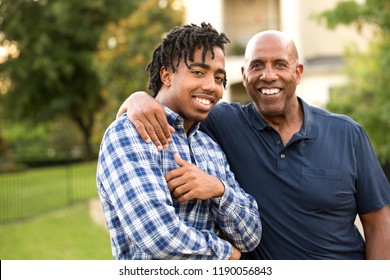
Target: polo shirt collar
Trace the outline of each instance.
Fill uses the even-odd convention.
[[[299,97],[297,97],[303,109],[304,115],[304,121],[299,133],[303,138],[310,139],[316,138],[318,134],[318,130],[317,125],[314,120],[313,112],[310,106],[304,101]],[[261,117],[257,111],[255,106],[253,102],[247,105],[250,113],[249,116],[250,122],[255,129],[262,131],[269,128],[269,126]]]
[[[305,138],[312,139],[317,138],[318,134],[318,125],[315,121],[313,113],[313,111],[310,105],[309,105],[299,97],[298,96],[298,100],[302,106],[304,114],[304,121],[302,127],[300,131]]]

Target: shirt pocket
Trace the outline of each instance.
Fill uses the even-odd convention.
[[[353,192],[342,179],[342,171],[338,169],[309,168],[303,167],[302,171],[301,186],[301,201],[304,207],[311,210],[320,211],[330,211],[343,208],[353,199]]]

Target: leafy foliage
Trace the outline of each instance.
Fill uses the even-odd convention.
[[[148,82],[148,74],[145,70],[146,65],[151,58],[153,50],[161,40],[164,34],[175,26],[182,24],[183,16],[183,10],[176,6],[177,2],[172,0],[166,1],[150,0],[142,3],[137,11],[116,23],[110,23],[101,38],[99,45],[99,51],[95,57],[95,62],[104,89],[103,96],[107,102],[106,113],[102,112],[102,123],[113,120],[109,114],[118,110],[119,106],[129,94],[138,90],[146,90]]]
[[[347,86],[335,90],[331,96],[328,108],[333,111],[349,115],[362,124],[370,138],[377,154],[382,163],[390,162],[390,135],[388,132],[390,129],[390,50],[390,2],[385,0],[366,0],[362,5],[354,1],[339,2],[337,6],[332,10],[324,11],[319,17],[320,20],[324,20],[329,28],[334,28],[341,24],[349,25],[354,24],[360,32],[370,31],[371,35],[371,40],[369,45],[368,52],[364,52],[356,48],[347,50],[345,56],[346,65],[345,69],[346,73],[349,78],[349,82]]]
[[[90,157],[92,153],[90,142],[95,112],[104,105],[101,93],[101,84],[92,63],[93,56],[96,51],[98,41],[103,30],[109,21],[126,16],[137,7],[139,1],[107,0],[0,0],[0,25],[2,45],[7,43],[17,47],[19,53],[18,57],[10,57],[0,65],[0,76],[2,80],[8,79],[12,81],[7,93],[2,96],[3,101],[6,105],[1,109],[6,110],[7,119],[12,117],[18,120],[31,120],[35,122],[39,122],[54,118],[60,115],[68,117],[76,123],[83,135],[87,153]]]

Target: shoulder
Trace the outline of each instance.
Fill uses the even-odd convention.
[[[237,121],[240,119],[244,118],[246,119],[250,113],[251,103],[245,106],[237,102],[232,103],[224,102],[219,102],[211,111],[207,119],[205,120],[209,123],[213,123],[218,122],[223,124],[224,123]]]
[[[134,126],[127,117],[126,113],[111,123],[106,130],[104,134],[102,144],[106,143],[115,143],[118,145],[124,146],[131,145],[135,143],[143,143],[142,139],[139,135]]]
[[[201,124],[201,129],[214,138],[214,134],[218,131],[223,131],[229,129],[237,120],[237,114],[240,114],[240,110],[242,110],[242,105],[238,103],[228,103],[221,100],[211,111],[206,119]]]
[[[211,110],[211,114],[229,114],[229,113],[241,111],[243,107],[244,106],[237,102],[228,103],[228,102],[221,101]]]
[[[255,119],[254,112],[253,103],[249,103],[248,105],[242,105],[238,102],[232,103],[223,102],[219,102],[211,111],[206,120],[201,123],[201,129],[213,138],[217,140],[217,142],[221,144],[222,138],[228,138],[238,134],[238,130],[246,130],[251,128],[251,122],[254,117]]]
[[[311,113],[312,114],[315,121],[319,126],[323,125],[325,126],[330,125],[334,127],[344,128],[342,129],[349,128],[358,131],[362,131],[363,129],[360,124],[350,117],[346,115],[334,113],[317,107],[309,106],[308,105],[308,109]]]
[[[127,117],[127,115],[125,114],[120,117],[112,122],[107,128],[105,134],[118,133],[127,132],[131,132],[134,130],[134,126],[133,125]]]

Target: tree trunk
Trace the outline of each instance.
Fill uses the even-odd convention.
[[[91,160],[96,158],[96,155],[94,154],[94,150],[90,141],[91,139],[92,132],[93,122],[92,118],[89,118],[89,120],[85,122],[82,120],[84,119],[79,116],[73,116],[73,119],[78,127],[79,127],[83,137],[84,149],[84,155],[85,160]]]

